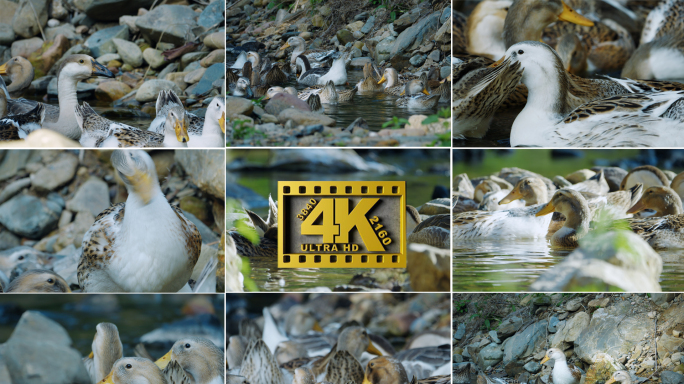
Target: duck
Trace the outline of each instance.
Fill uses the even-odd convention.
[[[207,108],[203,125],[201,126],[190,124],[188,131],[188,137],[187,146],[195,148],[225,147],[225,128],[226,114],[225,97],[214,97]]]
[[[249,257],[275,257],[277,253],[277,241],[278,237],[277,216],[277,204],[269,194],[269,212],[267,220],[263,220],[259,215],[249,210],[245,210],[252,226],[258,233],[260,239],[258,244],[255,244],[236,230],[229,230],[228,234],[234,242],[239,255]]]
[[[241,97],[250,99],[254,97],[254,94],[252,90],[250,81],[248,77],[240,76],[234,86],[231,90],[231,95],[237,97]]]
[[[451,375],[443,375],[435,376],[419,379],[415,376],[409,381],[407,372],[402,362],[397,359],[387,356],[383,356],[372,359],[367,363],[364,374],[363,384],[446,384],[451,382]]]
[[[175,342],[170,351],[163,357],[160,360],[178,364],[182,372],[188,379],[188,384],[221,384],[225,383],[224,354],[223,348],[220,348],[211,341],[207,339],[199,337],[193,337],[189,338],[183,338]],[[182,384],[179,380],[177,383]]]
[[[3,89],[6,93],[6,97],[15,99],[21,97],[31,84],[34,78],[34,69],[30,61],[23,57],[19,56],[15,56],[1,66],[0,64],[0,75],[7,75],[11,81],[10,85]]]
[[[590,208],[587,201],[580,192],[568,188],[558,190],[553,196],[550,202],[545,205],[540,211],[536,213],[536,216],[543,216],[555,212],[561,213],[566,219],[563,226],[553,234],[550,240],[551,245],[555,247],[568,248],[575,248],[579,246],[579,239],[583,237],[589,232],[592,216]]]
[[[279,48],[279,51],[284,50],[290,47],[294,48],[291,54],[290,66],[291,68],[291,73],[296,74],[297,73],[297,58],[302,55],[306,57],[309,63],[311,68],[316,68],[322,66],[323,63],[327,61],[336,54],[336,50],[310,49],[306,50],[306,41],[301,37],[297,36],[293,36],[288,39],[284,45]]]
[[[491,59],[497,60],[505,53],[506,49],[502,37],[505,21],[509,8],[513,4],[513,0],[489,0],[479,2],[468,17],[467,22],[467,51],[472,54],[487,57]]]
[[[624,384],[632,384],[632,380],[631,376],[629,372],[625,370],[621,370],[614,372],[611,376],[611,378],[604,384],[611,384],[617,382]]]
[[[559,348],[550,348],[546,353],[541,362],[543,364],[550,360],[554,360],[555,362],[552,372],[549,375],[549,383],[554,384],[579,384],[582,374],[580,370],[572,364],[572,366],[568,366],[565,354]]]
[[[83,358],[83,362],[90,376],[92,383],[99,383],[108,376],[116,362],[123,357],[123,347],[120,338],[118,329],[115,324],[103,322],[96,325],[96,332],[91,346],[92,350],[88,357]]]
[[[591,193],[599,195],[605,195],[609,192],[610,188],[606,180],[603,172],[599,171],[588,179],[584,181],[570,185],[566,188],[575,190],[579,192],[584,192]]]
[[[384,88],[378,81],[373,74],[373,67],[371,63],[366,63],[363,68],[363,79],[358,82],[356,86],[359,92],[365,93],[366,92],[381,92]]]
[[[431,109],[436,107],[441,97],[441,94],[430,94],[427,89],[427,76],[424,72],[418,80],[419,81],[421,90],[418,92],[414,92],[410,82],[407,82],[404,87],[404,91],[398,96],[404,96],[397,99],[395,103],[398,107],[409,108],[427,108]],[[417,94],[419,93],[423,93],[423,95]]]
[[[463,240],[489,239],[496,238],[543,238],[547,233],[551,220],[550,216],[537,217],[537,213],[544,208],[544,203],[521,208],[495,211],[470,211],[457,214],[453,216],[452,237],[454,245]]]
[[[450,220],[451,216],[448,214],[442,214],[434,215],[424,220],[421,217],[417,209],[410,205],[406,205],[407,217],[407,238],[408,242],[426,244],[444,249],[449,249],[450,245]]]
[[[684,172],[682,172],[674,177],[672,181],[670,183],[670,188],[672,188],[680,197],[684,196]]]
[[[84,292],[176,292],[187,283],[200,254],[201,236],[196,226],[188,220],[177,206],[169,204],[161,190],[154,162],[148,154],[141,150],[115,150],[111,157],[112,165],[125,184],[128,194],[127,201],[112,206],[99,214],[95,222],[84,236],[77,272],[78,282]]]
[[[351,102],[358,89],[356,87],[349,90],[339,91],[337,90],[333,81],[329,80],[324,86],[318,86],[310,87],[298,93],[297,97],[303,100],[308,100],[310,96],[315,94],[319,96],[322,103],[334,105],[340,102]]]
[[[517,200],[512,202],[505,207],[499,204],[508,194],[511,190],[501,190],[494,192],[490,192],[484,195],[478,207],[479,210],[488,211],[493,211],[507,209],[520,208],[525,207],[525,202],[521,200]]]
[[[248,52],[243,50],[242,52],[241,50],[235,62],[231,65],[230,69],[235,69],[239,71],[242,71],[244,65],[248,60],[247,53]],[[242,75],[242,73],[238,72],[239,75]]]
[[[292,384],[316,384],[316,379],[311,370],[307,367],[295,368]]]
[[[588,57],[588,48],[577,33],[566,33],[558,41],[555,48],[563,64],[563,67],[570,73],[578,76],[586,73],[588,69],[588,65],[587,61]]]
[[[411,95],[421,93],[425,88],[421,80],[419,79],[410,79],[405,82],[400,82],[398,71],[391,67],[389,67],[384,70],[381,78],[378,82],[378,84],[382,84],[386,81],[387,83],[384,89],[385,93],[395,96],[399,96],[403,93]],[[408,92],[406,91],[408,86]]]
[[[621,190],[626,190],[637,184],[642,184],[645,190],[654,186],[669,186],[670,182],[666,175],[657,167],[649,165],[637,166],[629,172],[626,175],[621,182],[620,187]]]
[[[312,112],[321,113],[325,113],[325,111],[322,105],[320,96],[317,94],[313,94],[306,100]]]
[[[451,73],[446,78],[440,81],[440,85],[436,88],[430,90],[430,94],[439,94],[440,96],[439,103],[451,103]]]
[[[7,112],[8,100],[4,92],[0,92],[0,141],[7,141],[24,139],[33,131],[40,129],[44,120],[46,112],[45,105],[41,103],[36,105],[32,110],[26,113],[17,115],[6,116]]]
[[[347,81],[346,60],[349,55],[349,53],[342,55],[334,61],[331,67],[324,67],[312,68],[306,56],[302,55],[297,57],[298,62],[302,63],[304,69],[302,73],[297,79],[298,83],[311,86],[314,85],[325,85],[328,81],[332,81],[336,85],[342,85],[348,82]]]
[[[114,365],[109,375],[102,382],[102,384],[134,384],[138,383],[157,384],[169,384],[164,375],[157,365],[152,361],[146,358],[138,357],[126,357],[118,360]]]
[[[684,96],[683,91],[666,91],[662,92],[622,94],[596,99],[574,108],[568,90],[567,76],[559,57],[547,44],[528,41],[514,45],[507,51],[506,56],[521,64],[523,70],[522,82],[528,87],[529,95],[525,107],[516,118],[512,126],[510,140],[512,146],[579,147],[650,146],[678,146],[675,133],[684,126],[675,110],[669,110],[670,106],[680,101]],[[639,83],[628,80],[614,81],[616,85],[635,86]],[[612,86],[605,90],[596,90],[611,92]]]
[[[514,187],[499,203],[501,205],[505,205],[517,200],[521,200],[525,202],[525,206],[529,206],[548,203],[548,189],[544,181],[537,177],[524,177],[519,180]]]
[[[6,293],[67,293],[71,292],[69,285],[62,277],[52,271],[44,269],[33,269],[22,273],[22,274],[12,280],[5,290]]]
[[[262,338],[250,341],[244,355],[238,375],[245,377],[249,383],[287,384],[286,380],[270,350]]]
[[[78,104],[76,86],[79,81],[98,76],[114,78],[114,74],[90,56],[82,54],[66,56],[57,71],[59,107],[45,105],[46,112],[42,127],[53,130],[62,134],[77,141],[82,133],[73,110]],[[22,114],[34,109],[38,103],[37,101],[21,99],[8,100],[10,115]]]
[[[284,88],[280,86],[274,86],[269,88],[268,89],[264,100],[266,100],[270,99],[278,93],[287,93],[292,95],[297,96],[298,94],[297,90],[293,87],[286,87]]]
[[[651,247],[655,249],[678,248],[684,248],[684,215],[681,214],[677,215],[669,215],[661,217],[656,217],[641,219],[627,219],[627,223],[632,231],[646,240]]]
[[[684,213],[681,199],[677,192],[666,186],[654,186],[647,189],[642,196],[634,206],[626,212],[632,214],[637,213],[645,209],[649,209],[655,211],[654,217],[659,217],[671,215],[680,215]]]

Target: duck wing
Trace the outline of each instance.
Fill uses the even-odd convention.
[[[175,361],[171,361],[164,369],[162,372],[168,384],[193,384],[195,382],[188,378],[181,366]]]

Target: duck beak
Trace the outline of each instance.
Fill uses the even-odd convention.
[[[114,74],[103,65],[99,63],[94,60],[91,60],[91,64],[93,69],[92,71],[92,75],[90,76],[102,76],[110,78],[114,78],[115,76]]]
[[[502,205],[507,204],[520,199],[522,198],[522,194],[520,192],[518,188],[514,188],[512,191],[499,202],[499,205]]]
[[[109,373],[102,381],[98,382],[98,384],[114,384],[113,379],[113,371]]]
[[[424,94],[429,96],[431,94],[426,90],[428,89],[424,89],[423,88],[422,93],[424,93]]]
[[[593,22],[585,17],[579,14],[571,8],[564,2],[562,2],[563,8],[563,12],[558,16],[558,20],[570,22],[578,25],[585,26],[590,26],[588,27],[595,26]]]
[[[546,362],[550,360],[548,356],[545,356],[541,362],[540,364],[544,364]],[[539,213],[542,213],[540,212],[536,215],[539,216]],[[550,206],[550,203],[549,204]]]
[[[289,43],[286,42],[283,46],[278,49],[280,50],[284,50],[290,47]]]
[[[0,65],[0,75],[6,75],[7,73],[7,63],[6,63],[2,65]]]
[[[226,134],[225,133],[225,113],[224,111],[218,121],[219,123],[220,129],[221,127],[222,133]]]
[[[383,75],[378,83],[379,84],[381,84],[385,82],[386,81],[386,77],[384,75],[383,73]]]
[[[94,353],[92,350],[88,356],[88,358],[93,359],[94,357]]]
[[[174,126],[175,133],[179,142],[186,143],[189,141],[189,138],[187,130],[187,119],[182,119],[175,121]]]
[[[363,384],[373,384],[368,380],[367,376],[364,375],[364,379],[362,383]]]
[[[324,332],[322,328],[318,322],[319,321],[315,321],[313,328],[314,331],[321,332],[321,333]]]
[[[506,58],[504,54],[498,61],[497,61],[489,66],[490,68],[494,68],[499,66],[500,65],[504,62]]]
[[[400,96],[403,96],[405,93],[405,91],[402,91],[400,94]]]
[[[626,213],[631,214],[637,213],[643,210],[647,209],[647,208],[644,203],[642,198],[632,207],[628,210],[627,211]]]
[[[161,370],[165,369],[172,359],[172,351],[169,351],[169,352],[156,361],[155,362],[155,363],[159,368]]]
[[[366,351],[373,354],[380,356],[383,356],[382,352],[375,347],[372,342],[373,341],[369,341],[369,344]]]
[[[554,212],[555,211],[555,207],[552,202],[550,202],[540,210],[535,216],[543,216]],[[550,359],[546,357],[545,357],[541,364],[542,364]]]

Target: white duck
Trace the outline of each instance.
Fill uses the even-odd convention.
[[[225,100],[223,97],[215,97],[211,102],[208,107],[204,118],[204,122],[203,126],[192,126],[188,131],[189,138],[188,147],[198,148],[219,147],[225,147],[225,117],[226,113]]]
[[[311,86],[314,85],[325,85],[328,81],[332,81],[336,85],[342,85],[348,82],[347,81],[346,60],[350,53],[347,53],[335,60],[330,68],[312,68],[307,57],[303,55],[297,56],[297,61],[302,63],[302,64],[305,69],[298,79],[298,83]]]

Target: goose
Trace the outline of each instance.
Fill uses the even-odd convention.
[[[117,150],[112,153],[111,162],[126,186],[129,195],[126,202],[117,204],[100,213],[84,237],[77,273],[79,284],[84,292],[176,292],[187,283],[200,254],[201,236],[195,225],[187,219],[179,208],[168,203],[160,188],[155,166],[150,156],[142,150]]]
[[[574,366],[568,366],[565,354],[559,348],[551,348],[546,353],[541,362],[543,364],[552,359],[555,361],[553,369],[549,376],[549,383],[556,384],[579,384],[582,374],[578,368]]]
[[[78,105],[76,87],[78,82],[95,76],[114,77],[111,71],[88,55],[79,54],[67,56],[57,70],[59,108],[51,105],[46,105],[46,112],[42,127],[56,131],[71,139],[78,140],[82,134],[74,113],[74,108]],[[10,114],[22,114],[34,109],[38,102],[24,99],[8,100]]]
[[[5,292],[10,293],[64,293],[71,292],[69,285],[64,279],[52,271],[43,269],[33,269],[23,273],[11,281]]]
[[[204,119],[204,125],[199,127],[191,125],[191,127],[188,131],[189,138],[188,143],[188,147],[200,148],[215,147],[225,147],[225,120],[226,110],[224,97],[214,97],[208,107]]]
[[[93,384],[99,383],[108,376],[117,360],[123,358],[123,347],[121,343],[117,326],[111,323],[99,323],[96,327],[96,332],[91,346],[92,351],[88,357],[83,358],[83,362],[91,378]]]
[[[297,80],[300,84],[309,85],[325,85],[328,81],[332,81],[336,85],[342,85],[347,83],[346,58],[351,54],[345,53],[335,60],[330,68],[325,68],[321,67],[317,68],[312,68],[306,56],[302,55],[298,56],[297,60],[303,64],[304,70]]]
[[[34,69],[30,61],[23,57],[19,56],[16,56],[11,58],[8,62],[0,66],[0,75],[7,75],[11,81],[10,85],[2,88],[6,93],[6,97],[15,99],[21,97],[34,79]]]

